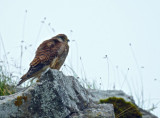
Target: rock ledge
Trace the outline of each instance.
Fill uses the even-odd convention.
[[[91,98],[92,95],[87,90],[83,88],[75,78],[71,76],[66,76],[61,72],[56,70],[52,70],[50,69],[42,75],[39,82],[12,95],[6,96],[1,96],[0,99],[0,117],[3,118],[85,118],[114,118],[114,112],[112,104],[96,104]]]

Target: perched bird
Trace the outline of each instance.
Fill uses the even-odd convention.
[[[30,67],[27,73],[22,76],[20,82],[16,85],[18,86],[27,80],[33,77],[36,78],[36,77],[40,78],[42,72],[43,72],[48,68],[55,69],[59,70],[63,64],[68,54],[69,49],[68,42],[69,40],[65,34],[59,34],[50,39],[45,41],[41,44],[40,45],[37,49],[35,57],[31,63],[30,62]]]

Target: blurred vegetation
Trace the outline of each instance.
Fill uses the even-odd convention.
[[[0,96],[9,95],[15,93],[15,88],[14,90],[15,85],[14,81],[11,79],[12,75],[7,72],[3,69],[2,65],[0,65]]]

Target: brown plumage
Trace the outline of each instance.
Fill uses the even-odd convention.
[[[60,34],[53,37],[50,39],[45,41],[41,44],[40,45],[37,49],[35,57],[31,63],[30,62],[30,67],[27,73],[22,76],[21,79],[21,81],[16,85],[18,86],[27,80],[33,77],[40,77],[42,72],[44,72],[47,68],[51,67],[50,68],[59,70],[63,64],[68,54],[69,49],[68,42],[69,41],[66,35],[62,34]]]

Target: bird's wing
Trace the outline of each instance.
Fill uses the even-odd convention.
[[[39,64],[41,64],[48,65],[52,58],[53,58],[53,54],[55,57],[57,55],[56,52],[51,52],[51,48],[56,47],[57,47],[53,41],[52,42],[48,40],[47,40],[43,42],[38,48],[36,52],[36,55],[32,62],[30,64],[31,67],[34,67],[38,65]]]
[[[56,51],[51,51],[51,49],[55,47],[56,49],[57,45],[58,44],[54,45],[56,44],[52,41],[52,42],[48,40],[47,40],[43,42],[38,48],[36,52],[35,58],[33,60],[30,64],[30,67],[26,75],[26,78],[30,78],[34,76],[43,69],[50,64],[53,59],[57,56],[57,51],[55,50]],[[20,78],[23,79],[23,78],[24,77]]]

